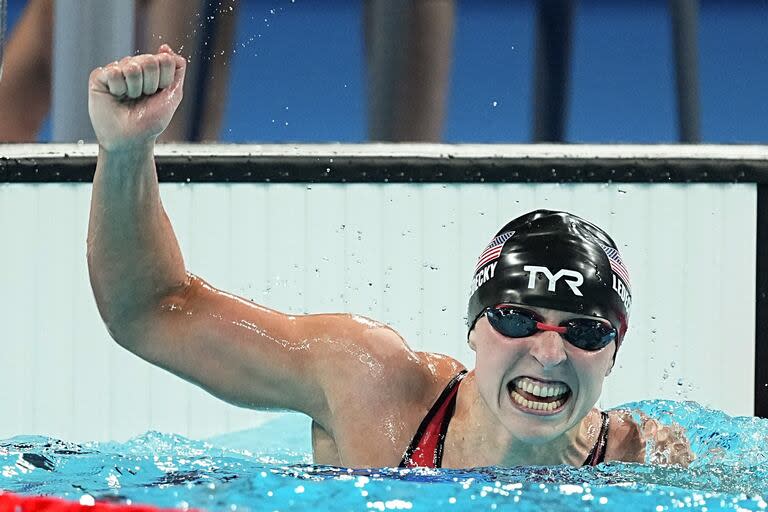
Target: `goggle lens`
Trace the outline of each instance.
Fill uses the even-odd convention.
[[[506,307],[487,308],[486,315],[491,326],[498,332],[505,336],[513,338],[520,338],[530,336],[541,330],[553,330],[558,332],[572,345],[583,350],[592,351],[600,350],[616,339],[617,333],[615,329],[604,322],[598,320],[585,318],[576,318],[562,322],[559,327],[549,326],[538,321],[534,313],[526,310]]]
[[[489,321],[494,329],[506,336],[515,338],[531,336],[538,331],[537,322],[535,317],[527,311],[511,309],[512,308],[491,308],[485,311]]]

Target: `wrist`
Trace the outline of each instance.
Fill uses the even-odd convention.
[[[154,140],[143,143],[124,144],[109,146],[105,146],[100,143],[98,153],[98,162],[107,169],[118,168],[116,169],[133,168],[143,168],[154,161]]]
[[[153,154],[157,137],[152,137],[144,140],[127,140],[113,141],[105,144],[98,140],[99,155],[138,155],[148,153]]]

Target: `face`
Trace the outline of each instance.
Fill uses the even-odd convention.
[[[476,353],[476,378],[481,396],[490,410],[515,437],[529,443],[543,443],[562,435],[583,419],[596,403],[600,395],[604,379],[610,372],[616,345],[615,341],[596,351],[586,351],[573,346],[557,332],[541,331],[524,338],[506,337],[492,328],[486,316],[482,315],[470,334],[470,345]],[[557,326],[563,321],[575,318],[595,318],[551,309],[524,306],[519,307],[537,313],[543,323]]]

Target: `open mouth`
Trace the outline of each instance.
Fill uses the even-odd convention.
[[[508,385],[510,396],[514,405],[526,412],[530,412],[538,414],[553,414],[559,412],[563,407],[570,397],[572,393],[568,385],[562,382],[554,381],[541,381],[528,377],[520,377],[511,381]]]

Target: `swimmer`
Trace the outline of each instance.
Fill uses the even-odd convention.
[[[128,57],[92,71],[89,81],[89,111],[99,145],[88,232],[88,261],[91,284],[100,313],[112,337],[124,348],[233,404],[250,408],[292,409],[311,416],[314,463],[350,467],[420,466],[454,468],[525,465],[593,465],[605,461],[644,462],[647,449],[654,463],[687,465],[693,457],[683,430],[618,410],[602,412],[595,408],[605,378],[611,371],[628,327],[631,296],[629,280],[613,240],[593,224],[564,212],[536,211],[517,218],[503,227],[481,254],[474,274],[468,308],[467,341],[476,354],[476,367],[468,371],[454,357],[411,350],[399,334],[389,326],[349,314],[287,315],[215,288],[186,270],[180,249],[160,199],[154,157],[155,142],[180,104],[186,61],[164,44],[157,53]]]

